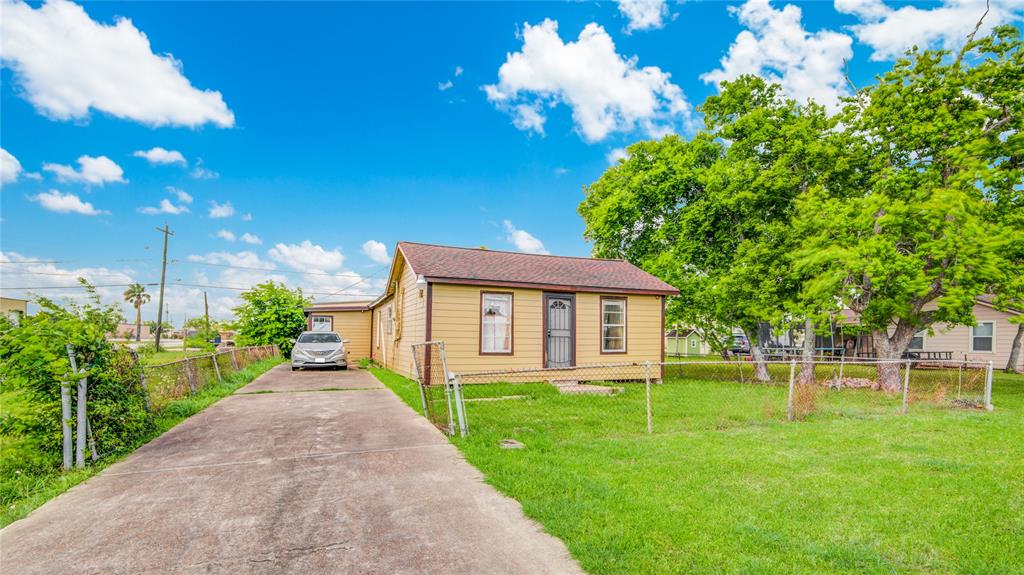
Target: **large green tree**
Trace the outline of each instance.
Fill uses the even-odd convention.
[[[689,142],[672,135],[658,142],[642,142],[629,148],[629,157],[586,188],[586,197],[579,210],[586,223],[585,237],[594,242],[594,255],[625,258],[665,279],[680,289],[680,296],[669,303],[669,317],[697,327],[709,342],[723,342],[732,326],[741,326],[751,344],[761,380],[769,377],[761,358],[758,325],[767,322],[778,324],[791,321],[800,283],[792,271],[791,255],[800,243],[789,231],[797,197],[810,188],[846,184],[844,177],[855,172],[836,170],[835,149],[841,142],[833,120],[822,107],[781,98],[777,87],[755,77],[745,77],[723,85],[722,94],[709,98],[701,108],[707,127]]]
[[[1020,223],[999,207],[1006,196],[1020,195],[1020,133],[1024,70],[1018,29],[1003,26],[991,36],[968,44],[957,57],[945,51],[912,51],[874,84],[857,91],[840,116],[844,131],[852,135],[846,154],[855,168],[863,172],[865,186],[854,195],[836,196],[826,189],[813,189],[801,197],[794,228],[804,243],[796,261],[798,270],[808,278],[801,291],[806,300],[824,305],[838,301],[858,314],[861,326],[869,330],[879,359],[898,359],[916,332],[938,325],[973,324],[975,299],[996,286],[1008,286],[1007,273],[1014,268],[1010,246],[1022,240]],[[882,386],[898,387],[898,366],[890,364],[880,368]]]
[[[236,341],[242,345],[277,345],[285,356],[290,354],[294,339],[306,328],[306,320],[303,310],[310,302],[302,293],[301,289],[291,290],[284,285],[270,281],[258,285],[240,295],[244,303],[234,309],[237,320]]]

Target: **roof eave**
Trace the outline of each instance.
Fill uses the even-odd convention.
[[[543,289],[554,291],[597,293],[631,294],[640,295],[661,295],[665,296],[678,295],[679,291],[675,288],[663,289],[633,288],[623,288],[604,286],[571,285],[534,282],[525,282],[494,280],[485,280],[474,278],[464,278],[429,276],[425,281],[432,283],[475,285],[507,287],[515,287],[527,289]]]

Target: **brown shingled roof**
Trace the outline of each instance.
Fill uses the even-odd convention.
[[[547,289],[558,288],[576,291],[675,295],[679,290],[624,260],[599,259],[529,254],[482,249],[440,246],[399,241],[398,248],[415,273],[426,277],[428,281],[439,283],[457,283]]]

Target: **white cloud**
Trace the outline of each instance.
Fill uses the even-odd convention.
[[[844,63],[852,57],[852,37],[828,30],[810,33],[803,26],[801,9],[791,3],[780,10],[774,9],[768,0],[749,0],[740,7],[729,7],[746,29],[738,34],[727,55],[721,59],[721,68],[701,75],[705,82],[717,84],[734,79],[743,74],[759,75],[769,81],[779,83],[786,95],[800,101],[811,99],[832,109],[837,109],[839,97],[848,94],[843,71]]]
[[[567,174],[570,170],[564,167],[558,167],[554,169],[554,172],[556,176],[561,176]]]
[[[179,151],[166,149],[161,147],[155,147],[148,150],[139,150],[134,152],[133,156],[146,159],[151,164],[163,165],[174,164],[187,165],[186,159]]]
[[[79,169],[66,165],[50,163],[44,163],[42,167],[44,171],[53,172],[60,182],[76,182],[99,185],[107,183],[126,183],[123,170],[120,166],[106,156],[92,157],[84,154],[78,158]]]
[[[179,202],[186,204],[191,204],[193,201],[193,197],[182,189],[172,186],[167,186],[165,189],[168,193],[173,195],[177,198]]]
[[[452,81],[450,80],[446,80],[448,81],[438,83],[438,90],[441,91],[445,91],[452,88],[454,85]]]
[[[176,205],[166,198],[160,201],[159,205],[155,207],[149,206],[139,207],[138,212],[149,215],[163,214],[176,215],[187,213],[190,211],[188,207],[183,205]]]
[[[246,232],[239,237],[239,241],[253,245],[258,245],[262,244],[262,240],[257,236],[253,234]]]
[[[190,174],[191,177],[195,179],[214,179],[219,178],[219,173],[204,167],[202,158],[197,159],[194,167]]]
[[[0,252],[0,262],[18,262],[17,265],[2,265],[5,287],[33,286],[38,288],[33,290],[4,290],[3,295],[32,300],[32,294],[42,295],[57,301],[68,300],[83,303],[88,297],[85,290],[77,288],[77,278],[82,277],[94,285],[117,284],[113,287],[97,287],[97,292],[105,303],[114,303],[123,304],[122,294],[126,285],[135,282],[131,270],[116,270],[104,267],[65,268],[51,263],[44,263],[49,258],[28,256],[13,252]],[[134,320],[134,310],[126,306],[122,309],[126,315]],[[75,289],[41,289],[48,287],[65,287],[75,285]],[[151,309],[155,312],[156,307],[155,303],[143,307],[144,312]]]
[[[362,252],[372,261],[379,264],[385,265],[389,264],[391,259],[387,253],[387,248],[384,243],[374,240],[367,240],[362,246]]]
[[[540,25],[525,24],[522,33],[523,45],[521,51],[508,54],[498,73],[499,83],[483,86],[488,98],[495,106],[512,114],[514,124],[520,129],[542,132],[545,119],[543,109],[561,104],[569,106],[578,131],[589,142],[604,140],[611,132],[629,132],[640,126],[649,133],[681,120],[685,123],[690,119],[691,108],[680,88],[671,82],[669,74],[654,66],[639,67],[637,57],[625,58],[618,54],[610,36],[596,23],[588,24],[580,33],[576,41],[565,42],[558,36],[558,22],[546,18]]]
[[[627,31],[645,30],[661,28],[664,24],[664,19],[668,14],[669,10],[665,0],[616,0],[620,11],[628,20]]]
[[[235,209],[230,201],[220,204],[216,201],[211,201],[208,216],[211,218],[217,219],[230,217],[235,214]]]
[[[214,234],[218,237],[230,242],[236,241],[236,237],[234,233],[226,229],[222,229]]]
[[[218,91],[195,89],[182,73],[183,65],[170,54],[155,54],[148,38],[129,19],[119,18],[110,26],[92,20],[82,7],[66,0],[53,0],[36,9],[21,1],[2,0],[3,17],[0,21],[0,34],[3,38],[0,54],[5,65],[12,68],[23,95],[44,115],[61,120],[86,118],[92,109],[152,126],[178,125],[196,127],[211,122],[224,128],[234,125],[234,117]]]
[[[880,0],[834,0],[835,10],[857,17],[862,23],[850,27],[858,40],[874,49],[871,59],[878,61],[895,59],[903,55],[906,50],[916,45],[922,48],[939,48],[955,50],[961,47],[986,9],[986,0],[945,0],[937,7],[923,8],[907,5],[894,9]],[[979,36],[986,34],[995,26],[1021,19],[1024,14],[1024,3],[1019,0],[994,0],[978,32]]]
[[[503,224],[506,234],[506,240],[515,246],[518,251],[534,254],[549,254],[541,241],[525,230],[517,229],[510,220],[504,220]]]
[[[22,167],[19,161],[11,154],[6,150],[0,147],[0,184],[14,183],[22,172]]]
[[[51,190],[48,192],[43,192],[30,197],[29,199],[38,203],[47,210],[62,213],[74,213],[91,216],[107,214],[110,212],[95,209],[91,203],[83,201],[77,195],[70,193],[64,194],[57,190]]]
[[[621,161],[627,159],[629,155],[628,151],[624,148],[615,148],[610,151],[606,156],[607,161],[611,165],[616,165]]]
[[[246,213],[241,217],[242,221],[252,221],[253,217],[251,213]]]
[[[463,67],[459,66],[456,66],[454,70],[454,77],[458,77],[462,75],[464,71]]]
[[[315,271],[326,272],[340,269],[345,261],[340,249],[327,250],[309,240],[305,240],[299,244],[290,244],[278,243],[267,252],[270,258],[293,269],[301,271]]]

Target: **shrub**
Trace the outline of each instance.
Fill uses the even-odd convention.
[[[246,302],[234,309],[237,320],[236,343],[241,346],[258,345],[277,345],[285,357],[289,356],[293,345],[292,341],[306,328],[306,321],[303,309],[310,301],[302,295],[301,289],[290,290],[283,284],[278,284],[271,281],[254,287],[239,296]]]
[[[72,344],[78,367],[85,370],[88,380],[88,413],[98,453],[105,454],[118,451],[131,445],[132,438],[147,432],[152,423],[145,409],[145,396],[140,384],[139,368],[127,348],[113,346],[105,337],[122,318],[118,306],[101,306],[93,288],[86,284],[90,297],[87,303],[64,308],[45,298],[36,299],[41,311],[33,316],[23,318],[17,327],[10,322],[0,322],[0,391],[17,393],[22,407],[0,416],[0,433],[8,440],[18,439],[29,445],[54,465],[59,465],[62,441],[60,400],[62,381],[73,380],[66,344]],[[76,425],[73,412],[71,426]]]

